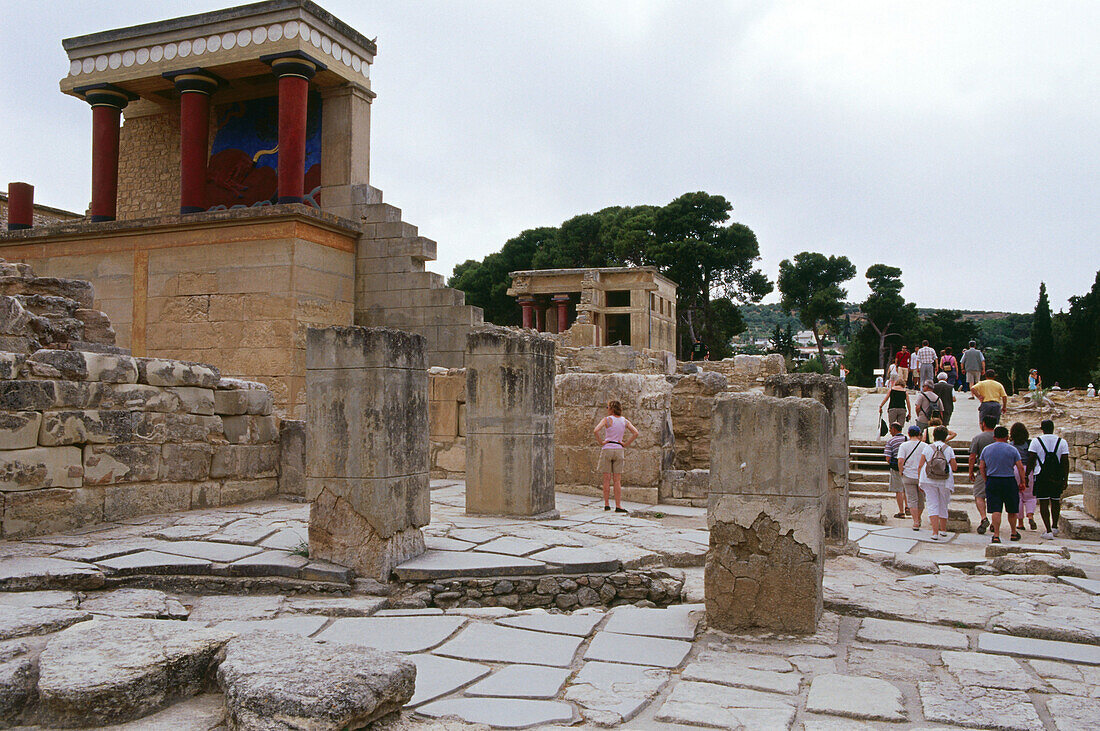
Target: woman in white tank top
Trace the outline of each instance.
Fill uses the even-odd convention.
[[[621,480],[625,450],[639,435],[638,430],[625,418],[621,416],[622,409],[619,401],[613,400],[608,402],[607,415],[596,425],[593,432],[601,446],[598,469],[603,473],[603,487],[604,509],[609,510],[610,485],[613,479],[614,487],[615,512],[627,513],[621,505]],[[628,430],[631,435],[623,439]]]

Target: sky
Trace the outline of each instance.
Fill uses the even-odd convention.
[[[449,275],[454,264],[491,253],[522,231],[614,205],[662,204],[690,190],[723,195],[733,204],[733,218],[757,233],[764,271],[774,282],[780,261],[805,250],[848,256],[860,271],[849,287],[850,302],[866,297],[865,268],[879,262],[903,268],[904,294],[918,306],[1030,312],[1045,280],[1055,311],[1089,289],[1100,266],[1100,5],[1095,0],[1048,2],[654,2],[321,0],[320,5],[379,43],[372,71],[371,183],[439,248],[433,270]],[[0,184],[19,179],[34,184],[38,203],[84,211],[90,192],[90,113],[86,105],[57,91],[68,66],[61,38],[231,6],[232,1],[0,0],[0,130]]]

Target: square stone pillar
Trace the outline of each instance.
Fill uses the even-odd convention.
[[[847,385],[837,376],[805,373],[768,376],[765,380],[765,394],[777,397],[790,397],[811,398],[824,404],[829,413],[829,446],[827,459],[829,479],[829,489],[825,520],[826,539],[831,543],[847,544],[849,511],[849,406]]]
[[[554,474],[554,401],[555,341],[529,331],[484,326],[467,334],[466,350],[466,509],[467,513],[504,515],[542,519],[556,519]]]
[[[374,92],[351,83],[322,90],[321,173],[321,206],[324,211],[348,218],[358,220],[361,207],[374,202],[369,182],[370,146],[370,113]]]
[[[815,400],[771,397],[758,394],[736,393],[718,396],[712,419],[711,463],[708,508],[710,543],[704,573],[706,609],[709,627],[726,630],[760,627],[787,632],[813,633],[823,610],[822,590],[824,542],[823,519],[826,501],[828,412]]]
[[[308,330],[306,361],[307,416],[306,447],[307,496],[311,502],[309,540],[311,557],[353,568],[359,575],[387,581],[394,566],[426,550],[420,528],[430,521],[429,483],[428,378],[424,337],[386,328],[334,327]]]

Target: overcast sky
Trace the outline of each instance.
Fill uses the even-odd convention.
[[[1086,293],[1100,265],[1100,2],[827,2],[412,2],[321,0],[325,8],[379,43],[373,74],[372,183],[440,248],[435,270],[448,275],[455,263],[492,253],[518,232],[612,205],[663,204],[684,192],[702,190],[729,198],[735,219],[753,229],[760,240],[763,270],[774,280],[781,260],[806,249],[848,256],[860,269],[848,299],[865,297],[864,270],[879,261],[903,268],[906,295],[921,306],[1021,311],[1033,310],[1040,278],[1046,281],[1056,311],[1070,295]],[[233,5],[212,0],[181,2],[0,0],[0,130],[0,183],[21,179],[36,185],[36,202],[84,211],[90,191],[90,111],[57,90],[68,66],[61,38]]]

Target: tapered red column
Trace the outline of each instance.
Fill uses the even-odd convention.
[[[211,76],[200,73],[184,73],[173,76],[173,80],[180,95],[181,157],[180,177],[181,183],[180,212],[184,214],[207,210],[205,189],[209,140],[209,118],[210,96],[217,89],[218,81]]]
[[[557,333],[564,333],[568,328],[568,315],[569,295],[555,295],[552,299],[556,306],[557,310]]]
[[[304,192],[306,130],[309,82],[317,70],[317,65],[310,61],[299,57],[286,57],[271,60],[272,70],[278,76],[279,120],[278,183],[278,203],[301,203]]]
[[[89,216],[93,222],[116,220],[119,153],[119,128],[122,109],[127,105],[130,97],[124,92],[111,86],[84,91],[85,99],[92,107],[92,197]]]
[[[534,328],[535,321],[534,310],[534,303],[533,299],[528,298],[518,300],[522,310],[522,327],[526,329]]]
[[[11,182],[8,186],[8,217],[7,230],[21,230],[31,228],[33,224],[33,185],[21,182]]]

